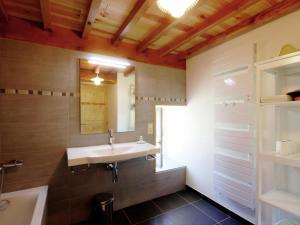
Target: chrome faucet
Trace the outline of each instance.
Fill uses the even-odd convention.
[[[114,143],[113,130],[111,129],[108,130],[109,138],[109,145],[113,145]]]
[[[3,168],[3,170],[9,168],[19,167],[23,166],[23,160],[13,160],[7,163],[3,163],[0,167],[0,172]]]

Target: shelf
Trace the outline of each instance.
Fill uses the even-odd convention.
[[[293,53],[282,55],[284,56],[279,56],[271,58],[266,60],[260,61],[255,63],[255,66],[260,67],[262,65],[268,64],[280,61],[291,58],[295,57],[300,56],[300,51],[298,51]]]
[[[298,71],[299,73],[300,67],[300,51],[297,52],[289,54],[283,56],[275,57],[271,59],[260,62],[255,63],[255,65],[259,70],[274,73],[283,74],[281,75],[293,73]]]
[[[259,155],[262,159],[275,162],[276,163],[282,164],[294,167],[299,167],[300,169],[300,153],[290,154],[292,155],[282,156],[277,154],[273,152],[269,152],[265,153],[260,153]]]
[[[300,197],[283,191],[272,190],[262,195],[261,195],[259,199],[263,202],[275,207],[279,208],[285,211],[293,214],[297,216],[300,216]]]
[[[288,101],[284,102],[275,102],[261,103],[258,105],[263,106],[274,106],[289,107],[296,106],[300,106],[300,101]]]

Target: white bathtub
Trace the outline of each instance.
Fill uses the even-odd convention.
[[[44,186],[40,187],[2,194],[1,199],[9,200],[10,203],[7,209],[0,211],[0,225],[46,225],[46,204],[48,187]]]

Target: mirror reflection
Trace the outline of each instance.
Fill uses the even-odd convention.
[[[105,59],[80,59],[80,102],[81,134],[106,133],[110,128],[115,132],[120,132],[135,131],[135,68],[126,62],[120,61],[114,61]]]

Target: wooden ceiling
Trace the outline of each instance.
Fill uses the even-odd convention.
[[[300,0],[199,0],[198,5],[179,19],[173,18],[159,10],[155,0],[0,0],[0,10],[1,24],[0,37],[24,40],[66,48],[121,56],[139,61],[181,68],[185,68],[185,59],[230,39],[300,8]]]

